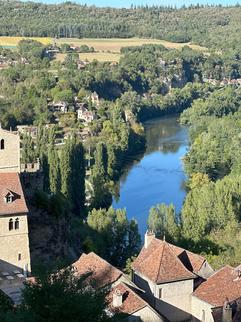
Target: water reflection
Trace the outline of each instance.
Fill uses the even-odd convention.
[[[186,152],[188,141],[187,129],[180,126],[176,117],[169,117],[150,121],[145,124],[146,137],[147,141],[147,148],[144,156],[137,156],[136,161],[131,163],[126,169],[121,178],[119,184],[119,191],[120,197],[113,202],[114,208],[127,208],[128,218],[137,218],[139,225],[139,230],[143,236],[146,229],[146,223],[150,207],[159,203],[164,202],[168,204],[173,203],[179,212],[185,197],[185,192],[184,185],[185,175],[182,167],[181,158]],[[118,187],[115,192],[118,194]]]

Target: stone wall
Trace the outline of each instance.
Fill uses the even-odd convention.
[[[31,269],[30,260],[29,244],[28,233],[28,229],[27,214],[19,214],[21,215],[7,216],[1,216],[0,221],[0,271],[12,270],[17,268],[22,270],[27,269],[30,273]],[[13,218],[13,224],[18,217],[19,221],[19,229],[12,228],[14,229],[9,232],[9,220]]]
[[[20,138],[18,134],[4,130],[0,128],[0,143],[2,139],[3,141],[4,139],[4,149],[0,149],[0,172],[20,172]]]

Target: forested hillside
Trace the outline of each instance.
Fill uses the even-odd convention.
[[[120,37],[124,38],[135,37],[141,37],[163,39],[178,42],[186,42],[190,41],[212,47],[227,48],[235,45],[235,40],[239,32],[241,35],[241,9],[238,5],[235,7],[208,6],[204,7],[199,6],[177,9],[166,7],[133,7],[129,9],[97,8],[93,6],[79,5],[69,2],[62,4],[49,5],[29,2],[24,3],[15,1],[0,1],[1,8],[0,15],[0,35],[8,36],[28,36],[73,37],[79,38],[83,37],[104,38]]]

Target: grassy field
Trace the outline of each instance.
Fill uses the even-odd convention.
[[[112,62],[118,62],[120,58],[120,53],[99,52],[98,52],[96,53],[83,53],[79,54],[80,59],[82,60],[86,60],[90,61],[97,60],[101,62],[109,61]],[[66,55],[66,54],[59,53],[55,55],[56,60],[63,62]]]
[[[164,40],[150,39],[143,39],[135,38],[123,39],[119,38],[107,39],[98,38],[100,39],[85,38],[81,39],[71,38],[61,38],[56,41],[58,45],[65,43],[74,45],[79,46],[84,44],[90,47],[94,47],[96,53],[83,53],[79,55],[82,60],[88,59],[86,60],[92,61],[95,59],[102,62],[107,61],[119,61],[120,57],[120,51],[122,47],[133,46],[140,46],[144,44],[160,44],[166,47],[166,48],[179,49],[184,46],[188,46],[196,50],[207,51],[207,49],[203,47],[189,43],[177,43],[169,42]],[[0,37],[0,46],[9,48],[13,48],[17,46],[18,42],[23,39],[32,39],[40,42],[45,45],[53,43],[53,38],[43,37],[32,37],[28,38],[24,37]],[[62,61],[64,60],[65,54],[58,54],[56,57],[57,60]]]
[[[103,39],[101,38],[97,39],[85,38],[81,39],[69,38],[62,38],[57,40],[57,44],[67,43],[72,44],[79,46],[84,44],[94,48],[97,51],[101,51],[120,52],[121,47],[134,46],[140,46],[144,44],[160,44],[168,48],[179,49],[186,45],[194,49],[203,51],[207,50],[206,48],[196,45],[189,43],[177,43],[169,42],[164,40],[150,39],[144,39],[134,38],[124,39],[118,38],[114,39]]]
[[[19,42],[20,41],[24,39],[32,39],[40,42],[45,45],[52,43],[52,39],[47,37],[46,38],[44,37],[7,37],[1,36],[0,39],[0,46],[9,47],[16,47]]]

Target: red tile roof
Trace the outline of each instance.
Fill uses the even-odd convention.
[[[10,214],[14,214],[27,213],[28,211],[25,200],[20,180],[18,173],[0,173],[0,215]],[[13,202],[9,203],[5,203],[5,196],[10,193],[13,195]]]
[[[142,309],[148,305],[138,294],[137,295],[133,289],[125,283],[121,282],[111,290],[110,294],[108,296],[109,303],[111,310],[120,312],[125,313],[130,315]],[[118,308],[114,308],[112,305],[113,297],[113,293],[117,290],[122,294],[122,305]]]
[[[175,253],[185,266],[188,269],[193,272],[198,273],[202,266],[206,260],[203,256],[193,253],[184,249],[171,244],[169,244]]]
[[[226,266],[221,269],[215,273],[199,286],[193,293],[193,295],[210,304],[215,307],[219,307],[223,306],[224,302],[228,299],[230,302],[239,298],[241,298],[241,278],[238,278],[238,270],[233,268],[230,266]]]
[[[171,245],[164,241],[154,238],[151,242],[147,249],[144,246],[136,259],[133,264],[133,269],[158,284],[177,280],[192,279],[196,276],[188,270],[183,264],[172,249]]]
[[[113,283],[120,278],[123,274],[122,272],[94,253],[92,252],[88,254],[81,254],[83,255],[79,258],[80,259],[71,265],[76,269],[78,275],[82,275],[87,273],[90,272],[92,273],[91,277],[95,282],[97,287],[101,287],[109,285]]]

